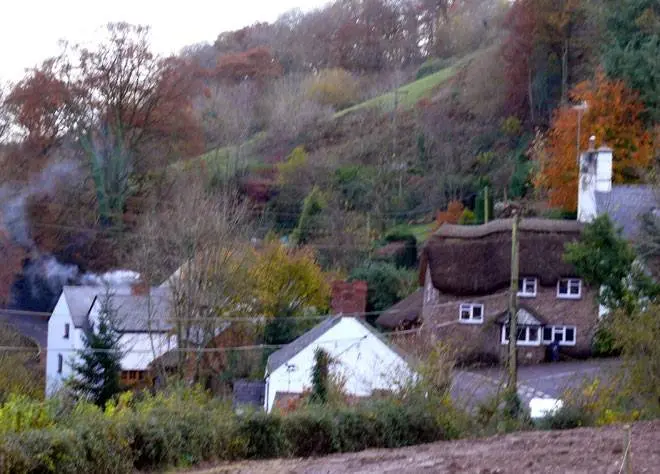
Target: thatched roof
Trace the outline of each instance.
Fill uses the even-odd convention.
[[[444,293],[459,295],[472,295],[487,294],[506,288],[510,283],[511,238],[513,219],[502,219],[478,226],[465,226],[444,224],[429,240],[422,251],[421,278],[425,274],[427,266],[430,270],[432,282],[437,289]],[[523,219],[519,226],[520,246],[520,276],[536,276],[542,285],[554,285],[559,278],[576,275],[574,268],[563,260],[566,242],[577,241],[583,226],[576,221],[541,219]]]
[[[418,319],[421,314],[423,303],[423,288],[420,288],[410,295],[393,306],[381,313],[376,322],[379,325],[389,329],[395,329],[412,324]]]

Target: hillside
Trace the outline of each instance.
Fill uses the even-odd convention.
[[[335,455],[322,458],[231,463],[212,468],[193,472],[197,474],[236,474],[286,472],[291,474],[334,473],[389,473],[416,474],[420,472],[448,473],[515,474],[526,472],[574,474],[583,473],[614,473],[624,472],[647,473],[656,472],[660,462],[660,452],[656,449],[660,439],[660,422],[638,423],[633,426],[630,449],[627,453],[631,469],[626,471],[622,464],[626,447],[626,430],[621,426],[613,426],[563,431],[537,431],[516,433],[484,439],[437,443],[390,450],[371,450],[358,453]]]

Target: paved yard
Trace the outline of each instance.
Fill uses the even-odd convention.
[[[571,388],[577,388],[597,377],[606,378],[615,372],[621,364],[617,359],[597,359],[587,361],[563,362],[519,367],[519,373],[518,394],[527,405],[532,398],[560,398],[564,391]],[[458,404],[472,407],[494,396],[501,388],[506,379],[506,374],[503,368],[486,369],[466,371],[462,370],[457,372],[451,394]]]

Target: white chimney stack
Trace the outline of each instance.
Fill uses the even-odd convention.
[[[612,187],[612,178],[613,152],[610,148],[603,146],[596,150],[595,145],[595,137],[591,136],[589,142],[589,149],[581,154],[580,159],[578,186],[578,202],[577,217],[580,222],[590,222],[598,215],[596,197],[596,193],[606,193],[611,191]]]
[[[613,150],[604,146],[598,149],[596,165],[596,192],[610,192],[612,188],[613,166]]]

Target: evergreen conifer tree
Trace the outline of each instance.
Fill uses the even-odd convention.
[[[78,395],[89,400],[102,407],[114,396],[121,391],[120,377],[122,353],[120,346],[120,335],[116,325],[116,311],[112,305],[112,295],[108,289],[102,297],[98,320],[94,323],[90,321],[90,329],[83,334],[83,348],[78,352],[79,360],[72,365],[74,374],[69,383],[70,388]]]

